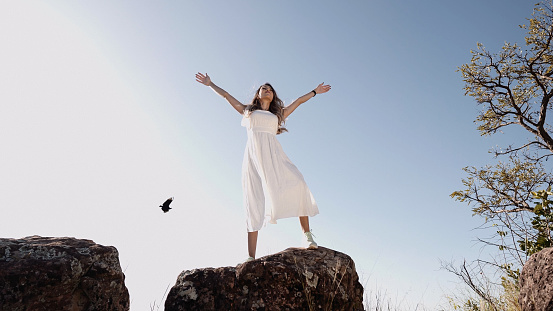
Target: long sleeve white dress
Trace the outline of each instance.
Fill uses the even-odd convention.
[[[278,126],[278,117],[269,111],[261,110],[256,110],[242,118],[242,126],[246,127],[248,138],[243,159],[242,174],[243,196],[247,222],[247,228],[249,232],[259,231],[266,223],[276,223],[276,220],[289,217],[308,216],[316,216],[319,212],[317,205],[301,173],[286,155],[276,137]]]

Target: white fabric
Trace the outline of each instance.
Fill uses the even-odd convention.
[[[247,128],[248,139],[243,160],[242,173],[243,194],[247,220],[247,227],[249,232],[258,231],[267,223],[276,223],[277,219],[302,216],[314,216],[319,213],[317,205],[300,172],[286,155],[276,137],[278,126],[278,117],[269,111],[257,110],[242,118],[242,126]]]

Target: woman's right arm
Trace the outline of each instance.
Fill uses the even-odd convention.
[[[246,106],[241,103],[232,96],[230,94],[213,83],[207,73],[204,75],[201,73],[197,73],[196,76],[196,81],[210,87],[213,90],[218,94],[227,100],[235,110],[236,110],[241,114],[243,114]]]

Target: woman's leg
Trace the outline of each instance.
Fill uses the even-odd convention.
[[[307,216],[300,216],[299,218],[301,227],[304,233],[310,231],[309,222],[309,217]]]
[[[250,257],[255,258],[257,241],[258,235],[258,231],[253,231],[255,232],[248,232],[248,252]]]
[[[309,224],[309,220],[308,216],[300,216],[299,218],[301,227],[306,239],[307,247],[310,249],[317,249],[318,247],[317,243],[313,240],[313,236],[310,230]]]

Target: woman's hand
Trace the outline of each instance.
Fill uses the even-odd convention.
[[[246,106],[241,103],[228,93],[213,83],[207,73],[205,75],[201,73],[198,72],[195,76],[196,77],[196,81],[209,87],[219,95],[226,99],[236,111],[243,115],[244,110]]]
[[[317,93],[315,94],[320,94],[328,92],[331,88],[331,86],[329,85],[324,85],[324,82],[320,84],[313,90]]]
[[[207,73],[204,76],[203,74],[198,72],[196,75],[196,81],[203,84],[207,86],[210,86],[211,82],[211,80]]]
[[[283,114],[285,120],[299,105],[300,105],[318,94],[326,93],[327,92],[331,89],[331,85],[325,85],[324,82],[320,84],[312,91],[300,97],[286,107],[284,107]],[[313,91],[316,93],[317,94],[313,94]]]

